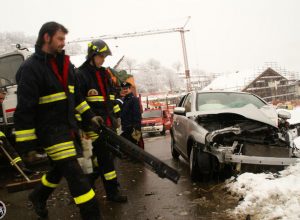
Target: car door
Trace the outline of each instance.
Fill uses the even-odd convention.
[[[174,113],[173,116],[172,129],[174,141],[175,141],[176,145],[179,143],[179,132],[178,128],[179,129],[178,125],[179,125],[178,123],[180,119],[181,115]],[[180,100],[178,105],[176,106],[179,107],[183,107],[183,104],[186,97],[186,96],[187,95],[183,96]],[[177,147],[179,147],[178,145]]]
[[[188,135],[189,128],[188,130],[189,124],[189,119],[185,116],[187,115],[181,115],[178,117],[177,124],[177,129],[178,133],[177,136],[178,140],[177,143],[180,151],[187,156],[187,146],[186,148]],[[189,112],[191,112],[192,102],[192,94],[187,94],[187,96],[185,99],[182,107],[184,107],[186,111],[186,113]]]

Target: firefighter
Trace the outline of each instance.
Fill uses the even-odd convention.
[[[123,102],[121,114],[121,123],[122,131],[123,131],[121,135],[122,136],[141,147],[144,150],[144,146],[142,138],[141,127],[141,112],[140,108],[139,99],[133,94],[131,89],[132,85],[128,82],[124,82],[122,83],[121,84],[121,92],[124,96],[123,98]]]
[[[78,79],[80,83],[80,91],[95,114],[102,117],[106,126],[115,129],[118,127],[117,118],[119,117],[120,109],[119,105],[115,102],[115,89],[112,83],[110,75],[105,67],[101,67],[105,60],[106,56],[111,55],[111,52],[107,44],[102,40],[94,40],[88,44],[88,53],[85,61],[79,68],[77,72]],[[127,196],[121,195],[118,188],[119,184],[117,180],[117,174],[115,170],[113,156],[106,145],[106,137],[102,137],[93,131],[88,124],[82,122],[82,128],[86,135],[92,139],[93,150],[93,154],[97,158],[94,160],[95,172],[90,175],[90,180],[92,184],[101,175],[106,194],[107,201],[119,202],[122,203],[127,201]]]
[[[35,53],[22,64],[16,74],[16,80],[18,85],[17,96],[17,105],[14,117],[15,123],[15,127],[16,143],[19,148],[27,151],[34,149],[39,145],[43,147],[49,158],[52,167],[49,172],[43,175],[41,179],[41,183],[29,194],[29,199],[32,203],[36,214],[41,217],[45,217],[49,214],[45,204],[50,195],[58,185],[63,176],[66,179],[72,196],[76,204],[79,208],[82,219],[101,219],[99,207],[93,191],[77,160],[79,145],[78,130],[75,115],[75,109],[79,112],[84,120],[91,121],[99,127],[101,118],[94,115],[89,106],[79,93],[73,65],[70,62],[69,56],[64,54],[65,36],[69,31],[62,25],[55,22],[47,22],[40,29],[35,48]]]

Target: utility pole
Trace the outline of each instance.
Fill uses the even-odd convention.
[[[188,23],[191,17],[189,16],[183,26],[178,28],[162,29],[151,30],[142,32],[138,32],[128,33],[113,35],[104,35],[97,37],[92,37],[83,39],[79,39],[67,42],[68,43],[77,43],[95,40],[96,39],[100,39],[104,40],[109,39],[113,39],[126,38],[143,36],[150,35],[164,34],[166,33],[179,32],[181,37],[181,41],[183,53],[184,67],[185,67],[186,87],[188,92],[191,91],[190,72],[188,63],[187,52],[184,33],[190,31],[185,29],[185,27]]]

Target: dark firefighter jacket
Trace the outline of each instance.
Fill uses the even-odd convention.
[[[139,100],[136,96],[133,95],[133,93],[129,93],[124,97],[123,102],[121,113],[121,120],[122,130],[125,131],[129,131],[129,132],[134,128],[138,130],[141,130],[141,113],[140,109]]]
[[[17,96],[17,105],[14,117],[16,141],[17,147],[22,151],[27,151],[34,148],[38,145],[43,147],[51,159],[55,161],[72,158],[76,156],[76,141],[74,141],[74,137],[78,129],[75,117],[75,109],[80,113],[84,120],[88,120],[94,116],[88,105],[80,95],[78,88],[78,83],[75,77],[74,67],[69,61],[69,57],[63,53],[59,54],[55,58],[51,55],[45,53],[36,47],[36,52],[21,65],[16,75],[16,80],[18,85]]]
[[[85,97],[85,99],[95,114],[103,117],[105,121],[107,126],[114,126],[114,119],[120,117],[120,108],[115,99],[116,90],[113,85],[110,75],[104,67],[99,68],[95,68],[95,67],[91,65],[87,61],[77,70],[77,76],[80,86],[81,95]],[[87,130],[85,124],[83,123],[84,130]]]

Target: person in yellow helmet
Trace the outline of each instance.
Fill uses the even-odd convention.
[[[81,93],[95,114],[103,118],[105,126],[115,129],[117,128],[117,120],[120,116],[120,108],[115,99],[116,91],[109,73],[108,73],[107,69],[102,66],[107,56],[112,54],[108,46],[102,39],[92,41],[88,45],[88,53],[85,62],[77,69],[77,76],[80,83],[80,89]],[[97,159],[97,163],[94,163],[94,167],[95,172],[89,175],[92,184],[101,175],[103,183],[107,196],[107,200],[122,203],[127,201],[127,196],[121,194],[118,188],[119,184],[117,180],[117,173],[114,166],[114,157],[106,145],[106,138],[94,132],[88,123],[82,122],[82,129],[88,137],[92,138],[93,151],[93,155],[95,155]]]

